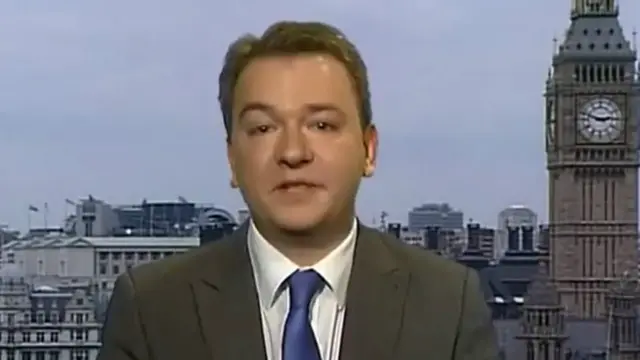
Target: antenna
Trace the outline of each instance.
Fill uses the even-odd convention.
[[[635,52],[637,49],[637,30],[635,27],[632,33],[632,48]]]
[[[382,231],[386,231],[387,227],[386,218],[387,220],[388,214],[386,211],[382,211],[380,215],[380,228]]]

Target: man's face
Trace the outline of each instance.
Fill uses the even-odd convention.
[[[252,61],[238,78],[233,107],[233,128],[228,147],[228,157],[234,183],[238,185],[254,217],[290,232],[304,232],[351,212],[361,177],[374,171],[377,140],[374,127],[362,129],[358,108],[359,103],[346,68],[331,55],[308,55],[264,57]]]

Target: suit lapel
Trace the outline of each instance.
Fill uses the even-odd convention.
[[[246,240],[247,228],[246,223],[227,239],[221,241],[226,243],[214,244],[209,256],[203,256],[198,272],[201,276],[192,282],[192,287],[203,338],[211,350],[213,360],[266,360],[260,312],[257,292],[255,288],[253,275],[248,253]]]
[[[340,359],[344,360],[359,359],[371,359],[390,360],[394,358],[394,353],[402,323],[405,300],[407,294],[409,278],[409,273],[400,266],[392,251],[384,243],[381,235],[374,230],[359,226],[354,262],[348,288],[344,331]]]

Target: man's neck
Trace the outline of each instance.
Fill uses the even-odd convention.
[[[300,267],[305,267],[314,265],[329,254],[347,238],[352,230],[354,217],[347,218],[346,216],[343,221],[333,221],[331,226],[324,226],[320,227],[316,230],[303,233],[288,232],[261,221],[254,221],[255,226],[264,238],[268,242],[290,260]]]

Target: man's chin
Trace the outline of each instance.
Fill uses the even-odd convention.
[[[282,230],[282,231],[294,234],[299,234],[301,235],[313,232],[322,223],[322,217],[318,215],[294,213],[293,214],[274,216],[273,219],[274,225]]]

